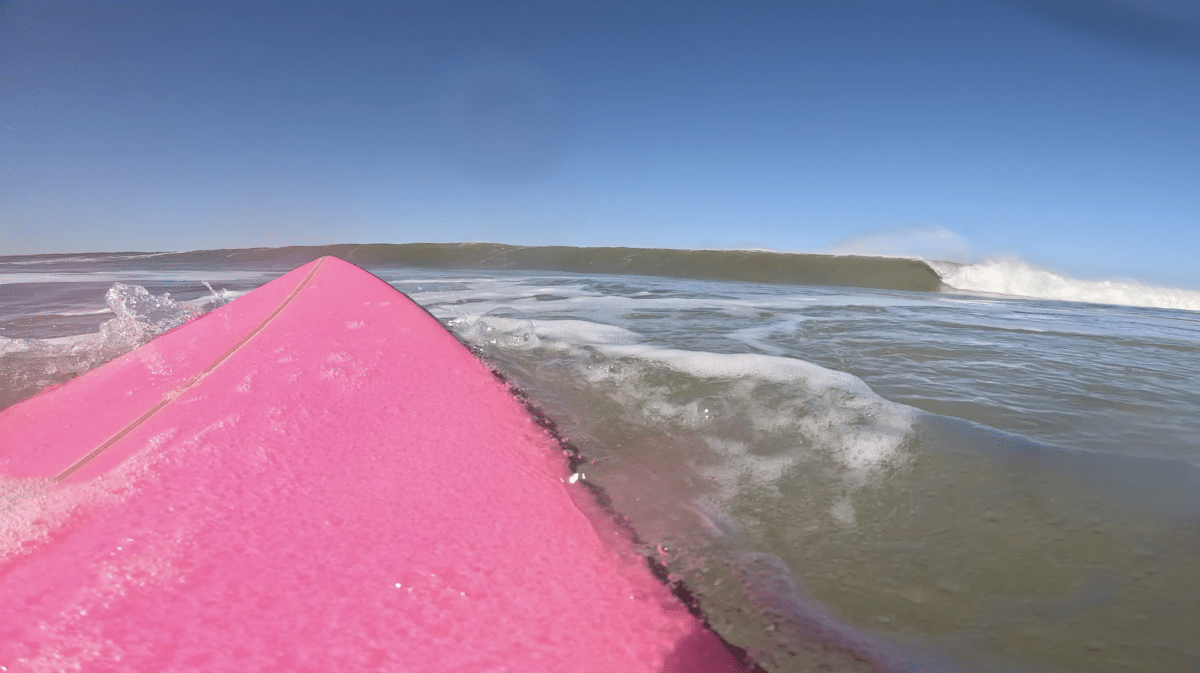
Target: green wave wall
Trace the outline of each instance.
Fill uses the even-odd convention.
[[[348,244],[186,252],[162,256],[162,262],[244,263],[249,262],[289,263],[296,266],[324,255],[333,255],[363,266],[407,266],[433,268],[541,270],[602,274],[642,275],[703,280],[737,281],[778,284],[843,286],[932,292],[942,289],[941,277],[927,262],[917,259],[727,250],[692,250],[613,247],[521,246],[489,243],[411,243],[407,244]]]

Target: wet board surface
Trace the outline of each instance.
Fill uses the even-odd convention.
[[[0,670],[169,671],[433,671],[710,672],[744,670],[726,648],[655,579],[617,526],[594,514],[572,484],[560,446],[486,368],[433,318],[392,287],[350,264],[328,256],[302,267],[90,373],[0,413]]]

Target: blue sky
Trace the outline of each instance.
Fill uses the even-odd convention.
[[[1127,277],[1200,289],[1200,2],[1162,0],[1133,3],[1067,0],[724,2],[44,2],[0,1],[0,254],[113,250],[165,250],[348,242],[493,241],[505,243],[677,247],[756,247],[805,252],[870,248],[878,242],[977,259],[1000,253],[1087,278]],[[952,242],[944,251],[928,248],[935,238]]]

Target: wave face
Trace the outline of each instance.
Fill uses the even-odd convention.
[[[291,268],[325,255],[333,255],[362,266],[404,266],[451,269],[562,271],[575,273],[638,275],[716,281],[736,281],[779,284],[840,286],[932,292],[943,288],[940,276],[924,261],[915,259],[788,253],[745,250],[688,250],[615,247],[519,246],[490,243],[415,243],[407,244],[343,244],[323,246],[214,250],[172,253],[157,257],[155,264],[243,265],[248,262],[275,263]],[[137,263],[144,255],[133,253],[112,253],[70,257],[84,259],[92,267],[106,263],[118,265]],[[64,259],[46,255],[36,259],[61,263]],[[34,257],[21,257],[20,262],[30,264]]]
[[[907,257],[831,254],[791,253],[756,250],[692,250],[616,247],[523,246],[489,243],[412,243],[408,244],[347,244],[156,253],[99,253],[84,255],[46,255],[0,258],[0,262],[18,265],[35,275],[39,264],[86,264],[92,274],[107,267],[120,269],[144,263],[151,256],[159,267],[202,265],[211,269],[251,263],[293,268],[325,255],[333,255],[366,267],[411,267],[445,269],[557,271],[570,273],[636,275],[711,281],[729,281],[790,285],[835,286],[922,292],[965,292],[1039,299],[1200,311],[1200,292],[1117,280],[1083,281],[1037,267],[1012,256],[970,264]]]

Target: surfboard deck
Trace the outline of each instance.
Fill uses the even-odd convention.
[[[621,529],[589,509],[589,498],[571,483],[561,447],[473,354],[421,308],[383,281],[348,263],[328,257],[316,260],[87,374],[0,412],[0,664],[5,670],[164,671],[422,671],[723,672],[747,668],[652,575]]]

